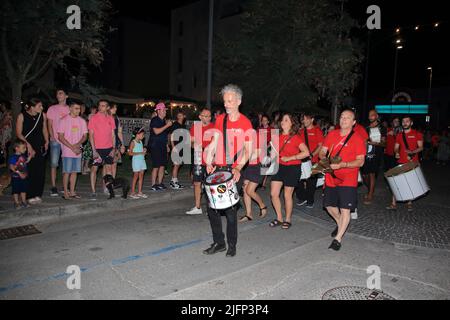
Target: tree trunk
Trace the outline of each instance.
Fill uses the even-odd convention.
[[[21,113],[22,109],[21,103],[22,99],[22,83],[21,83],[17,81],[13,83],[12,82],[11,97],[12,97],[11,101],[11,105],[13,117],[13,127],[12,138],[15,139],[16,135],[16,121],[19,114]]]

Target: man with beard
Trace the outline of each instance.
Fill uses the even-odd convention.
[[[369,126],[367,127],[367,131],[369,138],[367,141],[367,153],[364,165],[362,171],[364,182],[368,189],[368,194],[364,198],[364,204],[369,205],[372,203],[375,187],[376,180],[378,173],[383,152],[386,142],[386,129],[384,128],[379,120],[378,114],[376,110],[371,110],[369,113]]]
[[[398,164],[404,164],[410,162],[414,162],[419,163],[419,153],[423,151],[423,134],[413,129],[412,130],[413,122],[411,116],[405,116],[402,120],[402,125],[403,131],[396,136],[396,140],[394,148],[395,156],[397,160]],[[393,195],[391,205],[386,208],[388,210],[397,210],[396,200]],[[408,212],[413,212],[412,201],[408,201],[407,206]]]

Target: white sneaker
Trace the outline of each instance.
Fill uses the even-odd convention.
[[[356,220],[358,219],[358,215],[357,210],[356,208],[354,212],[351,212],[351,218],[352,220]]]
[[[132,194],[128,196],[132,199],[140,199],[140,196],[136,194]]]
[[[137,196],[140,198],[142,198],[145,199],[149,197],[147,195],[142,193],[138,193]]]
[[[187,215],[199,215],[203,214],[202,209],[200,208],[195,207],[193,208],[189,211],[186,212]]]

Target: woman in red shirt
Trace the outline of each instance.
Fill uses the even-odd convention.
[[[273,220],[270,224],[271,227],[282,226],[283,229],[289,229],[291,225],[291,220],[293,205],[293,193],[298,184],[301,173],[301,160],[307,158],[310,154],[307,147],[304,142],[298,134],[300,126],[297,118],[291,114],[285,114],[281,121],[281,133],[279,137],[279,144],[274,148],[277,155],[277,159],[279,166],[278,172],[272,177],[271,186],[271,195],[272,203],[277,215],[277,219]],[[280,193],[284,185],[284,194],[286,215],[286,219],[283,221]]]

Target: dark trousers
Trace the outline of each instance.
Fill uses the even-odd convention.
[[[42,197],[44,188],[45,180],[45,158],[40,151],[40,149],[36,148],[36,154],[27,165],[28,173],[28,184],[27,199],[38,197]]]
[[[226,231],[227,235],[227,242],[229,247],[235,247],[237,243],[237,210],[236,206],[225,210],[215,210],[208,207],[208,210],[207,210],[213,235],[213,239],[214,243],[221,245],[225,245],[225,241],[224,234],[222,230],[222,219],[221,214],[226,215],[227,225]]]
[[[296,195],[299,202],[307,201],[307,204],[313,204],[314,202],[314,197],[316,189],[317,179],[318,181],[317,175],[315,175],[306,180],[301,180],[296,190]]]

